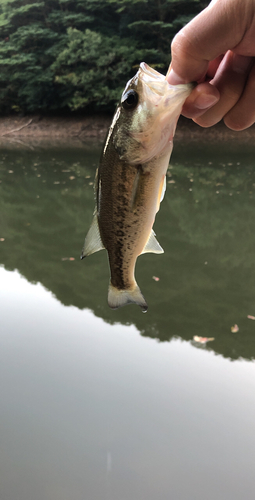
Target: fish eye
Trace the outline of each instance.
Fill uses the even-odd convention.
[[[138,94],[137,92],[133,90],[129,90],[125,95],[121,103],[123,108],[126,110],[131,110],[135,108],[137,106],[139,98],[138,99]]]

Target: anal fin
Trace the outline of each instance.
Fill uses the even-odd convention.
[[[95,213],[89,230],[86,236],[84,244],[82,251],[81,258],[82,259],[92,254],[105,248],[102,242],[99,229],[98,223],[97,214]]]
[[[165,252],[157,240],[155,236],[155,234],[153,230],[152,229],[148,240],[142,252],[142,254],[147,253],[153,253],[160,254]]]

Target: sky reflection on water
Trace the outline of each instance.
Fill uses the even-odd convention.
[[[254,481],[255,440],[254,427],[255,405],[255,364],[241,360],[232,362],[207,350],[197,349],[188,342],[174,339],[169,343],[141,337],[135,326],[110,325],[87,310],[64,306],[40,284],[30,284],[16,272],[9,272],[0,267],[1,333],[0,337],[1,399],[1,498],[25,500],[82,499],[159,499],[203,500],[253,498],[255,492]]]

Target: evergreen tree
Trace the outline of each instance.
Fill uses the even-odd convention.
[[[113,109],[126,82],[134,73],[140,62],[144,60],[164,73],[170,61],[170,47],[171,39],[177,31],[208,3],[197,0],[50,0],[35,2],[31,0],[2,0],[0,7],[0,111],[7,113],[14,111],[32,112],[40,110],[54,110],[67,107],[72,110],[88,108],[93,109]]]

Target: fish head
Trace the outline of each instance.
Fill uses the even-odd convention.
[[[114,126],[113,143],[121,159],[132,164],[144,163],[161,154],[172,140],[180,113],[185,100],[188,96],[193,88],[193,84],[187,84],[172,86],[167,82],[166,77],[147,65],[146,63],[141,63],[138,72],[126,85],[114,118]]]

